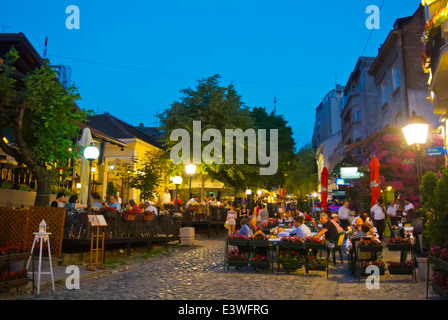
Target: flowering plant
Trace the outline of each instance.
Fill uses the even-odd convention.
[[[6,242],[8,243],[4,243],[0,244],[0,255],[16,254],[19,253],[28,252],[31,248],[29,243],[12,243]]]
[[[268,256],[261,255],[258,255],[254,256],[251,260],[251,261],[268,262],[270,261],[270,257]]]
[[[433,282],[443,290],[448,292],[448,279],[444,277],[444,275],[440,272],[434,272],[433,275]]]
[[[279,225],[279,221],[278,219],[274,219],[272,220],[267,221],[269,222],[262,223],[262,228],[265,229],[271,229],[277,227]]]
[[[251,237],[252,240],[267,240],[270,238],[265,235],[261,233],[260,233],[258,234],[257,234]]]
[[[327,244],[327,240],[326,239],[322,239],[313,237],[307,237],[306,241],[307,243],[318,244]]]
[[[386,267],[385,263],[382,261],[378,260],[376,261],[360,261],[360,268],[364,269],[371,265],[377,266],[378,268],[382,269]]]
[[[390,244],[411,244],[411,239],[406,237],[407,238],[399,238],[397,235],[396,237],[389,239],[387,243]]]
[[[317,268],[315,267],[323,266],[327,266],[328,264],[328,259],[327,259],[321,254],[317,255],[319,256],[311,256],[309,257],[309,261],[308,263],[311,270],[315,270]]]
[[[229,238],[235,239],[250,240],[250,237],[248,237],[244,235],[239,235],[237,231],[233,232],[229,235]]]
[[[288,251],[280,251],[279,254],[280,261],[284,263],[289,263],[298,261],[302,257],[298,251],[290,250],[286,250]]]
[[[388,268],[390,269],[397,268],[412,269],[414,265],[413,261],[409,260],[405,260],[407,261],[400,263],[402,262],[389,262],[388,264]]]
[[[282,237],[281,242],[282,243],[296,243],[303,244],[304,242],[304,240],[300,237],[294,236],[292,237]]]
[[[381,245],[381,241],[380,241],[377,239],[371,239],[373,240],[365,239],[361,238],[360,241],[360,245],[363,246],[377,245]]]
[[[0,282],[2,282],[16,280],[27,278],[28,274],[28,273],[27,269],[23,269],[16,272],[4,272],[1,277]]]
[[[106,207],[101,208],[101,210],[106,211],[116,211],[117,208],[115,207],[108,206]]]
[[[248,261],[248,259],[246,255],[242,254],[240,254],[238,249],[233,249],[229,252],[228,256],[228,260],[233,261]]]
[[[441,249],[440,246],[432,246],[429,253],[430,255],[436,258],[440,258],[439,257],[441,253]]]

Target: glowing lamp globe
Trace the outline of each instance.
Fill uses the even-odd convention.
[[[416,115],[415,110],[412,114],[410,123],[402,129],[404,135],[407,142],[409,146],[414,145],[426,144],[428,135],[429,123],[422,117]]]
[[[46,224],[45,220],[41,220],[43,221],[39,224],[39,233],[46,233],[47,224]]]
[[[252,193],[253,192],[249,189],[247,189],[246,192],[247,195],[251,195]]]
[[[260,197],[262,193],[262,190],[258,190],[257,193]]]
[[[190,164],[185,166],[186,172],[189,175],[194,175],[196,172],[197,166],[193,164]]]
[[[173,184],[178,185],[182,184],[182,177],[180,176],[176,176],[172,178]]]
[[[89,145],[91,146],[86,147],[84,151],[84,157],[88,160],[92,161],[98,159],[99,155],[99,151],[98,148],[93,145]]]

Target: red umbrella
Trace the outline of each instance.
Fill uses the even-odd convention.
[[[369,165],[370,169],[370,186],[372,198],[371,206],[375,205],[377,199],[381,198],[380,176],[379,172],[380,168],[380,164],[376,156],[374,156],[371,161]]]
[[[329,175],[328,171],[326,167],[324,167],[321,174],[321,206],[322,212],[326,212],[327,207],[328,187],[328,179]]]

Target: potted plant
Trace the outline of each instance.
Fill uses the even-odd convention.
[[[448,250],[445,248],[442,249],[440,246],[432,246],[429,253],[429,257],[430,261],[436,264],[443,269],[448,272]]]
[[[125,211],[124,212],[124,220],[127,221],[134,221],[136,219],[137,213],[136,211],[132,210],[127,210]]]
[[[248,266],[249,262],[249,261],[246,255],[240,253],[238,249],[232,249],[229,253],[227,259],[228,257],[228,265],[231,266],[240,267],[244,267]]]
[[[412,275],[414,270],[414,265],[413,261],[407,260],[407,261],[400,263],[402,262],[389,262],[388,267],[389,273],[392,275]]]
[[[238,235],[238,232],[233,232],[229,235],[228,242],[229,240],[229,245],[240,246],[248,246],[249,237],[242,235]]]
[[[269,256],[261,255],[256,255],[251,259],[250,264],[253,268],[262,269],[268,269],[270,266],[270,260]]]
[[[381,243],[382,242],[376,239],[360,239],[359,244],[359,248],[361,252],[381,252],[383,248]]]
[[[305,242],[305,245],[306,249],[314,249],[316,250],[321,249],[326,249],[327,247],[327,240],[325,239],[316,238],[312,237],[308,237]]]
[[[321,254],[317,255],[319,256],[310,256],[307,261],[307,266],[308,270],[324,271],[327,269],[328,265],[328,259],[327,259]]]
[[[270,243],[269,242],[269,238],[263,234],[258,234],[256,235],[251,237],[248,242],[250,246],[257,247],[269,247]]]
[[[366,272],[367,267],[372,265],[378,267],[380,271],[380,275],[385,275],[386,267],[385,263],[382,261],[376,260],[378,261],[361,261],[360,260],[359,265],[361,272],[361,276],[365,277],[369,275]]]
[[[446,299],[448,299],[448,280],[441,271],[437,271],[433,273],[433,279],[432,284],[434,291],[438,293],[441,296]]]
[[[304,244],[304,240],[302,238],[295,236],[291,237],[283,237],[280,242],[280,247],[283,249],[292,249],[296,250],[303,249],[305,248]]]
[[[413,249],[412,243],[410,238],[406,237],[407,238],[400,238],[396,236],[397,237],[392,238],[388,240],[387,245],[389,251],[412,251]]]
[[[110,206],[106,207],[103,207],[101,210],[102,214],[106,217],[111,218],[115,218],[117,212],[115,207],[111,207]]]
[[[2,261],[7,261],[11,262],[20,261],[26,260],[29,256],[31,247],[29,243],[1,243],[0,246],[0,263],[4,262]]]
[[[279,260],[281,264],[282,268],[283,268],[289,271],[294,270],[296,270],[302,268],[304,262],[304,258],[298,251],[292,250],[286,250],[284,251],[280,251],[279,254]]]

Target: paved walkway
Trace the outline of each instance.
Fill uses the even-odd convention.
[[[41,288],[40,296],[32,295],[11,296],[8,298],[25,299],[36,299],[125,300],[149,299],[168,300],[228,299],[249,300],[339,300],[376,300],[424,300],[426,293],[426,282],[413,282],[410,276],[381,276],[380,290],[368,290],[364,281],[360,282],[347,274],[347,263],[331,266],[328,280],[325,272],[311,272],[307,275],[304,270],[289,274],[283,272],[271,274],[265,271],[255,272],[248,268],[225,270],[223,261],[225,244],[224,238],[212,240],[196,240],[195,247],[179,247],[170,249],[171,254],[159,256],[125,266],[115,270],[81,279],[79,290],[67,290],[64,283],[57,284],[55,293],[48,287]],[[392,259],[397,262],[400,257],[391,257],[392,253],[384,252],[384,262]],[[439,299],[437,295],[433,294],[430,287],[430,299]]]

